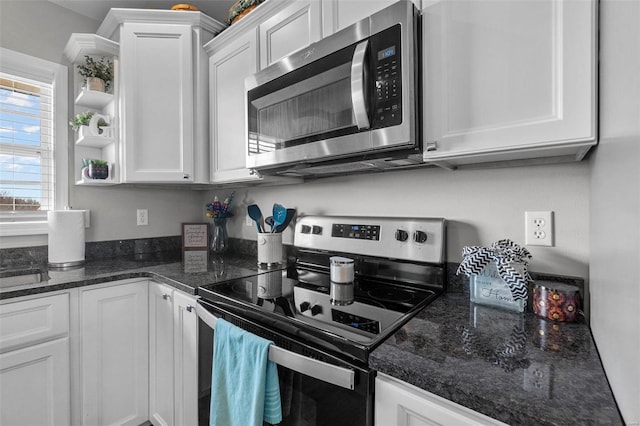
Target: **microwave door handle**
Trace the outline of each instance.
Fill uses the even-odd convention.
[[[356,45],[351,66],[351,92],[352,104],[356,125],[360,129],[368,129],[370,126],[367,110],[365,94],[366,87],[364,75],[365,57],[368,45],[368,39]]]

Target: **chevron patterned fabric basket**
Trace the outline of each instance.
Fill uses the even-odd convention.
[[[526,306],[528,295],[528,285],[531,278],[527,270],[527,265],[531,257],[530,253],[525,249],[507,239],[495,242],[489,247],[472,246],[463,248],[463,259],[457,271],[457,275],[463,273],[469,277],[470,287],[470,298],[472,302],[495,306],[519,312],[523,312]]]

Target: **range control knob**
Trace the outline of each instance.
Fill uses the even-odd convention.
[[[303,312],[307,311],[310,307],[310,303],[307,301],[300,303],[300,311]]]
[[[415,231],[413,237],[414,241],[417,243],[418,243],[422,244],[426,242],[428,238],[426,233],[422,231]]]
[[[301,228],[301,233],[305,234],[309,234],[311,231],[311,227],[308,225],[302,225]]]
[[[312,228],[312,234],[318,235],[322,233],[322,228],[323,227],[314,225]]]
[[[408,239],[408,235],[407,231],[401,229],[397,229],[395,233],[395,239],[398,241],[405,241]]]
[[[322,307],[319,305],[313,305],[315,306],[311,307],[311,315],[314,316],[320,313],[322,313]]]

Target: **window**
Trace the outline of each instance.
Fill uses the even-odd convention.
[[[38,234],[46,234],[46,211],[63,208],[68,204],[67,147],[68,132],[67,119],[67,70],[64,66],[1,48],[0,75],[0,236]]]
[[[52,84],[39,83],[16,78],[0,72],[0,211],[7,212],[47,211],[53,203],[54,195],[54,174],[52,128],[53,111],[51,106]]]

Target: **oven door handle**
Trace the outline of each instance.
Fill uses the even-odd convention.
[[[352,106],[356,123],[357,129],[368,129],[370,125],[367,109],[366,98],[365,59],[369,40],[365,40],[357,45],[354,52],[351,67],[351,90]]]
[[[352,390],[354,389],[355,376],[355,372],[351,369],[340,367],[300,355],[271,344],[269,348],[269,359],[277,364],[281,365],[294,371],[340,387]],[[217,321],[217,317],[207,310],[205,307],[198,303],[196,306],[196,314],[211,328],[215,331],[215,325]]]

